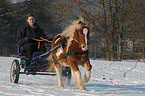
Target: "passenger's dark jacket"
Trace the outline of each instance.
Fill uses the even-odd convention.
[[[27,25],[25,26],[18,31],[17,36],[17,41],[20,47],[21,46],[22,46],[27,43],[32,43],[37,44],[38,42],[31,39],[32,38],[39,39],[41,37],[46,38],[46,36],[43,31],[39,26],[39,25],[35,23],[34,26],[33,30],[29,25]]]

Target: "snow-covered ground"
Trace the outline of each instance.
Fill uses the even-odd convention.
[[[90,80],[86,85],[86,90],[80,90],[76,89],[74,83],[72,78],[72,80],[70,86],[66,86],[63,88],[57,88],[57,78],[56,76],[52,76],[32,75],[20,75],[19,83],[15,84],[10,82],[10,70],[11,64],[14,59],[13,57],[0,57],[0,96],[145,96],[145,63],[143,62],[124,62],[126,61],[120,62],[111,61],[97,60],[91,60],[91,63],[93,67],[92,70],[92,75]],[[83,76],[84,74],[84,70],[81,66],[80,69]]]

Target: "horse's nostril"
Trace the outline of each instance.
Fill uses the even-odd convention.
[[[85,46],[82,46],[82,48],[85,48]]]

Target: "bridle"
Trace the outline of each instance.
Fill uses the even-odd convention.
[[[74,42],[75,41],[80,45],[81,45],[79,41],[77,39],[73,38]]]
[[[79,44],[80,45],[81,45],[80,41],[79,38],[80,40],[79,35],[79,30],[77,30],[77,39],[73,37],[73,40]],[[88,28],[83,26],[82,28],[87,28],[88,30]]]

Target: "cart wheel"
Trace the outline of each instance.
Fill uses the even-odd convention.
[[[20,68],[19,65],[19,61],[18,60],[14,60],[11,66],[10,75],[10,81],[13,83],[18,83],[19,77]]]
[[[71,81],[71,69],[69,67],[65,67],[65,68],[62,72],[62,81],[63,85],[68,85],[66,86],[70,85]]]

